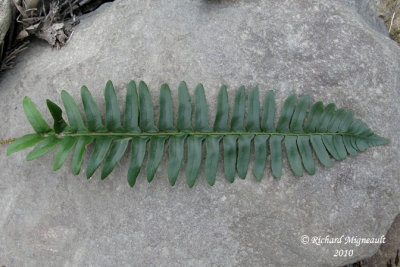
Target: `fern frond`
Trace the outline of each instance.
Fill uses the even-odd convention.
[[[233,183],[236,172],[242,180],[246,177],[250,160],[251,146],[254,145],[254,161],[253,174],[260,181],[263,176],[268,156],[270,156],[272,173],[276,178],[280,178],[282,173],[282,144],[284,144],[290,167],[295,175],[301,177],[304,170],[312,176],[315,172],[314,153],[323,166],[332,167],[331,157],[337,160],[344,160],[348,155],[354,155],[371,147],[385,144],[390,141],[372,132],[365,123],[358,119],[353,120],[353,110],[337,109],[333,102],[325,107],[322,102],[316,102],[308,112],[310,97],[306,95],[299,98],[293,94],[285,100],[276,128],[274,123],[275,115],[274,91],[268,91],[265,96],[262,113],[260,110],[259,88],[255,87],[250,90],[247,101],[247,117],[245,123],[246,103],[245,87],[240,87],[236,92],[231,120],[228,120],[229,114],[227,87],[222,85],[219,92],[216,116],[213,127],[209,126],[208,108],[203,86],[199,83],[194,92],[194,112],[186,83],[182,82],[178,89],[179,102],[177,122],[174,126],[173,103],[169,86],[165,84],[160,87],[160,111],[158,126],[155,125],[154,111],[151,96],[147,86],[142,80],[137,88],[135,82],[131,81],[127,86],[124,121],[122,121],[119,107],[113,85],[110,80],[106,86],[104,95],[106,104],[105,124],[90,91],[84,86],[80,89],[87,125],[85,124],[80,111],[74,100],[66,91],[62,91],[61,98],[66,112],[68,123],[63,119],[61,108],[48,99],[47,106],[54,120],[53,129],[49,126],[35,106],[27,96],[23,101],[23,108],[28,120],[36,133],[26,135],[13,141],[7,150],[8,155],[35,145],[26,160],[32,160],[45,154],[59,145],[54,157],[53,170],[59,169],[73,149],[72,168],[75,175],[80,172],[86,146],[94,142],[94,149],[89,158],[86,169],[87,179],[91,178],[102,162],[101,178],[105,179],[112,171],[131,143],[131,153],[127,179],[130,186],[134,186],[146,153],[147,143],[149,143],[147,162],[145,171],[149,183],[153,180],[164,153],[165,142],[169,143],[168,179],[171,185],[175,184],[182,165],[185,141],[188,147],[186,167],[186,182],[191,188],[197,179],[201,164],[203,143],[206,149],[205,170],[205,178],[210,185],[214,185],[219,161],[221,142],[223,149],[223,165],[226,179]],[[192,125],[192,112],[195,116]]]

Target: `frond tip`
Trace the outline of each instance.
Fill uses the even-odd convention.
[[[238,89],[234,101],[233,113],[229,122],[229,105],[226,85],[220,88],[215,121],[213,127],[209,126],[208,109],[204,89],[200,83],[196,88],[194,95],[194,112],[186,83],[182,81],[178,88],[179,106],[176,126],[174,123],[172,98],[169,85],[163,84],[160,91],[160,116],[156,127],[152,100],[147,86],[142,80],[137,89],[135,81],[128,82],[126,96],[124,120],[122,121],[119,107],[113,84],[108,80],[104,93],[106,105],[105,123],[91,94],[85,86],[80,89],[87,124],[85,124],[80,111],[74,100],[66,91],[62,91],[61,98],[66,112],[68,123],[63,118],[61,108],[48,99],[47,106],[54,120],[53,129],[48,125],[30,99],[26,96],[23,101],[24,111],[35,132],[14,140],[7,150],[7,155],[34,146],[33,150],[27,155],[27,160],[32,160],[45,154],[58,145],[54,159],[53,170],[60,169],[68,156],[73,150],[72,167],[74,174],[80,173],[86,146],[95,142],[86,170],[87,179],[91,178],[102,162],[101,179],[105,179],[112,171],[131,143],[131,154],[128,172],[128,183],[133,186],[142,167],[148,142],[149,146],[145,173],[149,182],[153,180],[164,153],[165,142],[169,143],[168,179],[171,185],[175,184],[182,165],[185,141],[188,145],[186,171],[187,184],[191,187],[195,184],[201,165],[203,141],[206,149],[205,170],[205,178],[210,185],[214,185],[219,162],[221,143],[223,148],[223,167],[227,181],[233,182],[236,174],[243,179],[247,176],[252,144],[254,148],[254,159],[253,174],[258,180],[262,180],[267,160],[270,155],[272,174],[279,179],[282,173],[282,145],[284,146],[290,167],[296,176],[301,177],[304,170],[312,176],[315,172],[314,153],[323,166],[332,167],[331,157],[337,160],[344,160],[348,155],[354,155],[370,147],[387,144],[389,140],[375,134],[361,119],[353,119],[353,110],[337,109],[333,102],[324,107],[323,102],[316,102],[308,112],[310,97],[306,95],[299,98],[293,94],[286,99],[276,126],[274,122],[275,116],[275,104],[273,91],[268,91],[265,96],[261,113],[259,90],[256,86],[250,90],[247,101],[247,117],[245,123],[246,103],[246,94],[243,86]],[[192,125],[192,113],[194,118]]]

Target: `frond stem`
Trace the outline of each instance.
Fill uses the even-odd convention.
[[[268,132],[78,132],[76,133],[64,133],[56,135],[59,137],[64,137],[69,136],[73,137],[80,136],[113,136],[124,137],[153,136],[168,136],[187,135],[191,136],[198,135],[210,136],[217,135],[227,136],[228,135],[272,135],[295,136],[306,136],[323,135],[327,135],[358,136],[353,134],[340,132],[330,133],[316,133],[318,132],[310,133],[290,133]]]

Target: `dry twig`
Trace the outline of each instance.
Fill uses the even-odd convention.
[[[398,7],[398,5],[400,1],[396,1],[396,3],[393,14],[392,16],[390,25],[389,30],[389,34],[390,34],[392,27],[393,23]]]

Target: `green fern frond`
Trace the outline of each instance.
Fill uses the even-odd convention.
[[[256,86],[250,90],[247,100],[247,116],[245,124],[246,102],[246,92],[243,86],[238,89],[235,97],[233,110],[230,122],[227,88],[223,85],[219,92],[216,116],[213,128],[209,124],[208,109],[204,89],[200,83],[196,88],[194,95],[194,113],[186,84],[182,82],[178,89],[179,102],[177,123],[174,125],[173,104],[170,89],[166,84],[162,85],[160,92],[160,114],[158,126],[155,125],[153,105],[147,85],[141,80],[137,90],[135,82],[131,81],[127,86],[124,120],[122,122],[119,106],[113,85],[108,81],[105,90],[106,113],[104,124],[98,108],[90,92],[84,85],[81,89],[81,93],[87,124],[85,124],[80,111],[74,100],[66,91],[62,91],[61,97],[67,115],[68,123],[62,118],[62,109],[48,99],[47,106],[54,120],[53,130],[47,123],[29,98],[25,97],[23,101],[24,112],[36,133],[26,135],[13,141],[7,150],[8,155],[26,148],[36,145],[27,156],[27,160],[32,160],[45,154],[58,145],[54,158],[53,170],[60,169],[68,156],[73,150],[72,168],[75,175],[80,172],[86,146],[94,142],[94,148],[87,163],[86,176],[90,179],[102,162],[101,179],[107,178],[131,143],[131,153],[127,180],[132,187],[142,167],[147,148],[147,143],[150,143],[147,154],[146,175],[149,182],[153,179],[163,156],[165,143],[169,143],[168,179],[171,185],[175,185],[184,157],[184,146],[187,141],[186,181],[189,187],[193,186],[198,176],[202,158],[202,147],[204,141],[206,150],[205,175],[207,182],[212,186],[215,182],[220,153],[220,145],[222,141],[224,170],[227,181],[233,182],[236,172],[243,180],[247,175],[252,143],[254,147],[254,162],[253,173],[258,180],[262,179],[268,156],[270,154],[272,174],[277,178],[281,178],[282,168],[282,144],[284,144],[291,169],[296,176],[303,177],[303,169],[312,176],[315,172],[314,153],[323,166],[332,167],[331,157],[337,160],[344,160],[348,155],[354,155],[370,147],[386,144],[389,140],[377,135],[369,129],[365,123],[358,119],[353,120],[353,110],[337,109],[333,102],[325,107],[322,102],[315,103],[308,112],[310,98],[307,94],[298,99],[296,95],[291,95],[285,100],[276,128],[274,123],[275,113],[274,91],[267,91],[261,113],[259,91]],[[192,112],[195,116],[192,125]]]

